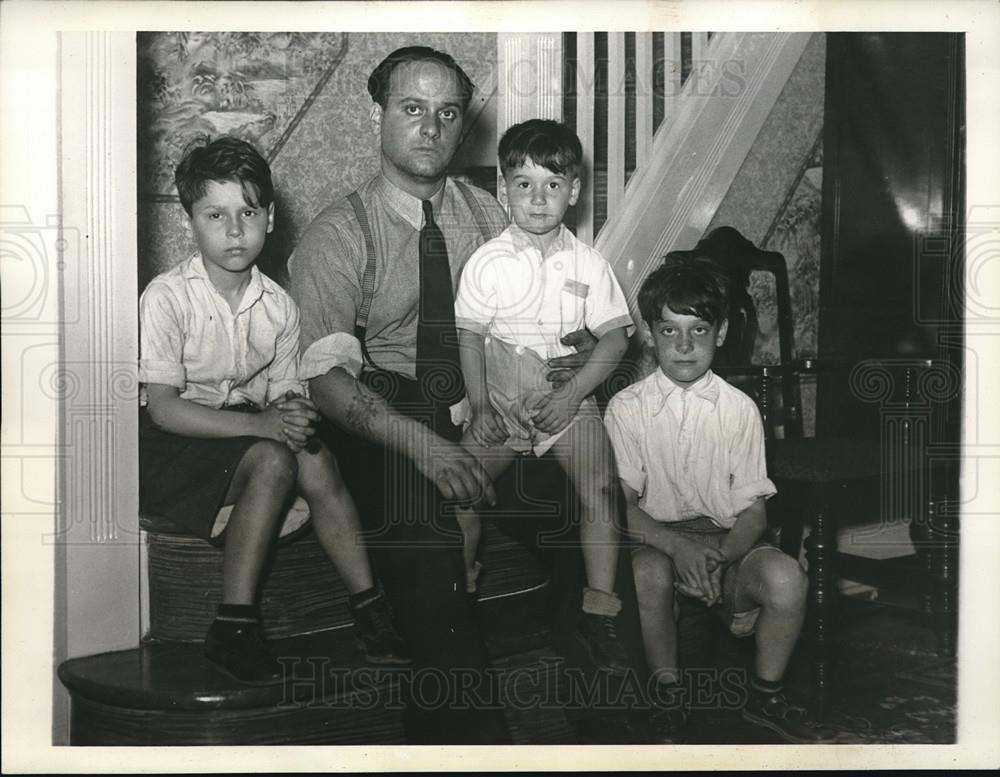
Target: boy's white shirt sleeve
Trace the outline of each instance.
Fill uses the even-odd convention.
[[[635,411],[629,404],[612,398],[607,407],[604,422],[613,448],[619,479],[641,497],[645,491],[646,473],[641,454],[641,443],[638,431],[640,427],[636,422]]]
[[[186,372],[183,362],[185,335],[183,314],[175,296],[167,285],[153,280],[140,297],[140,355],[138,377],[141,384],[160,384],[172,386],[182,391],[186,388]]]
[[[599,338],[608,332],[617,328],[626,327],[626,336],[631,336],[634,330],[634,325],[624,295],[609,263],[595,252],[595,268],[591,274],[586,306],[585,321],[588,330]]]
[[[491,248],[493,241],[489,241],[477,249],[466,263],[461,274],[455,306],[456,327],[482,335],[486,335],[496,315],[497,295],[494,261],[495,247]]]
[[[732,484],[730,492],[732,514],[737,515],[760,498],[769,498],[777,492],[775,485],[767,476],[765,453],[765,440],[763,426],[758,410],[751,400],[747,399],[750,406],[743,414],[743,420],[733,437],[733,442],[730,455]]]
[[[304,384],[299,378],[300,314],[298,307],[291,299],[287,298],[289,308],[285,325],[276,340],[275,357],[268,369],[268,380],[266,397],[268,402],[283,398],[290,391],[297,395],[306,395]]]

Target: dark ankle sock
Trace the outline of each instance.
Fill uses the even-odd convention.
[[[226,604],[224,603],[219,605],[216,620],[226,622],[259,622],[259,611],[257,606],[252,604],[250,605]]]
[[[670,708],[682,704],[685,696],[685,687],[678,681],[668,681],[668,682],[657,680],[652,688],[653,703],[657,706]]]
[[[764,695],[772,695],[781,692],[783,688],[783,680],[771,681],[765,680],[755,675],[751,681],[751,689],[755,692]]]
[[[381,597],[381,592],[376,585],[355,594],[349,594],[348,598],[350,609],[354,610],[372,603]]]

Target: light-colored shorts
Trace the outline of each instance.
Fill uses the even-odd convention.
[[[552,390],[552,385],[545,377],[550,370],[541,356],[532,349],[514,345],[490,336],[485,342],[487,388],[491,402],[503,419],[508,436],[504,444],[518,453],[531,453],[540,457],[553,446],[579,418],[589,415],[601,419],[595,398],[590,397],[581,404],[578,413],[563,430],[553,435],[535,428],[531,417],[538,402]],[[460,424],[467,421],[467,404],[457,415],[453,412],[453,420]]]
[[[741,587],[745,587],[745,581],[741,579],[741,574],[745,574],[744,567],[746,560],[752,555],[762,552],[772,552],[783,553],[780,549],[766,541],[760,541],[754,545],[740,558],[733,563],[724,571],[721,583],[722,589],[721,600],[711,608],[725,621],[733,636],[742,637],[753,634],[760,611],[760,606],[748,610],[736,611],[737,595]],[[672,530],[683,532],[691,538],[716,548],[720,547],[728,531],[720,527],[707,517],[698,517],[669,524]],[[687,595],[676,590],[675,598]]]

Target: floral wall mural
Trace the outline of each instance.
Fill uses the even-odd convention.
[[[195,247],[184,229],[184,214],[173,187],[173,172],[185,146],[198,135],[234,134],[253,143],[271,163],[276,199],[276,224],[259,261],[260,268],[282,282],[286,261],[303,230],[320,210],[358,185],[378,169],[377,141],[370,124],[371,99],[366,89],[368,75],[379,61],[399,46],[421,44],[451,53],[478,86],[465,140],[456,157],[453,172],[472,173],[487,153],[495,154],[496,33],[450,33],[142,32],[137,35],[137,152],[139,168],[138,245],[139,289],[143,288],[153,276],[186,258]]]
[[[253,143],[272,161],[300,116],[332,74],[346,49],[346,33],[321,33],[168,32],[138,34],[139,129],[143,166],[140,172],[141,191],[149,195],[173,196],[173,172],[186,145],[199,135],[234,135]]]

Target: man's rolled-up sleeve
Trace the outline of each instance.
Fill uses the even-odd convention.
[[[305,232],[289,261],[291,295],[299,307],[301,318],[301,359],[299,367],[299,379],[306,380],[323,375],[335,367],[341,367],[356,376],[360,373],[362,362],[360,343],[354,334],[355,321],[361,302],[360,278],[356,259],[357,251],[344,236],[340,228],[328,223],[314,223]]]

